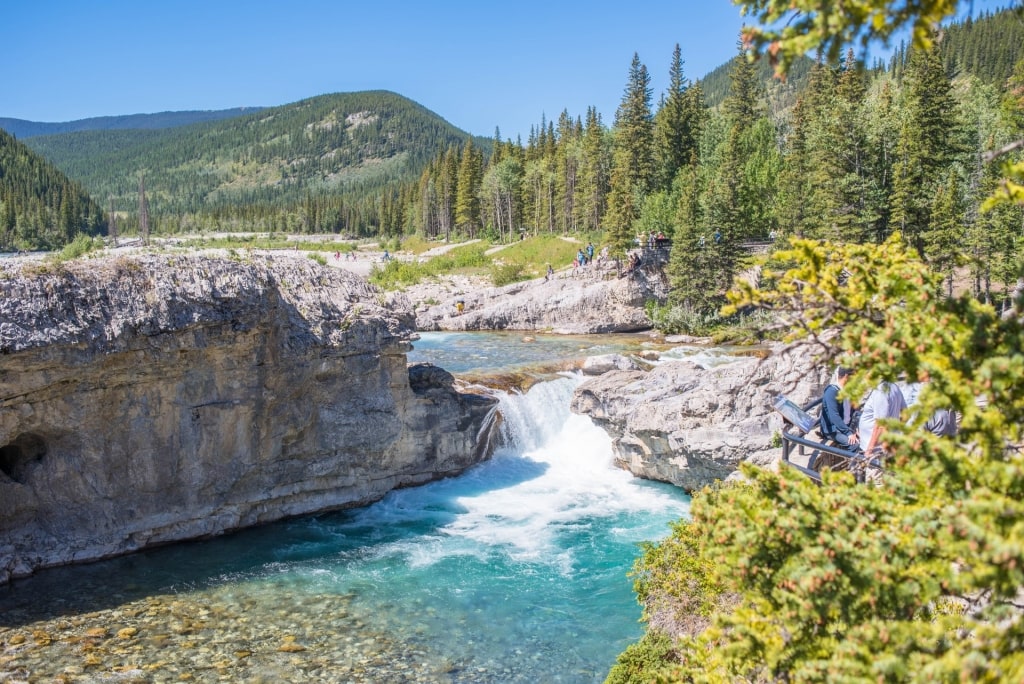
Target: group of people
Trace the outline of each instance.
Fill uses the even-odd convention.
[[[823,392],[820,413],[820,432],[825,439],[842,448],[874,458],[882,453],[882,436],[884,429],[880,421],[884,419],[899,419],[908,406],[908,402],[900,385],[894,382],[883,382],[870,391],[858,408],[848,400],[840,401],[838,395],[852,374],[852,370],[841,366],[836,373],[834,382],[829,384]],[[950,409],[940,409],[926,421],[925,429],[939,436],[952,436],[957,434],[956,414]],[[916,403],[916,396],[923,383],[908,384],[908,393],[912,393],[910,404]]]
[[[646,236],[642,233],[636,237],[635,242],[639,247],[645,247],[651,249],[659,248],[664,246],[668,239],[663,232],[649,232]]]
[[[578,250],[574,264],[574,267],[579,266],[585,266],[593,261],[595,248],[592,243],[588,243],[586,247]]]

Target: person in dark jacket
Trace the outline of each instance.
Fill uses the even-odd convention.
[[[821,431],[824,437],[848,449],[855,450],[859,449],[857,430],[853,429],[844,417],[843,405],[838,398],[838,394],[847,381],[852,371],[848,368],[841,367],[837,370],[836,382],[827,386],[823,393],[820,417]]]

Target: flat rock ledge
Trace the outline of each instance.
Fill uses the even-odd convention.
[[[639,477],[671,483],[691,492],[734,475],[743,461],[766,467],[776,467],[782,451],[777,442],[783,419],[772,409],[772,401],[780,392],[802,405],[820,396],[828,380],[828,373],[803,353],[774,353],[763,359],[740,355],[735,362],[708,369],[688,361],[669,361],[658,364],[651,370],[612,370],[584,382],[575,390],[570,410],[589,417],[612,437],[616,464]]]
[[[416,313],[416,327],[423,331],[466,331],[499,330],[544,331],[559,334],[589,334],[631,332],[649,329],[652,325],[645,308],[648,301],[664,302],[668,292],[668,284],[663,272],[657,268],[642,269],[619,278],[614,269],[594,265],[580,270],[575,278],[570,272],[561,272],[546,280],[542,278],[520,282],[497,288],[481,288],[445,293],[439,303],[421,306]],[[457,305],[460,300],[464,306],[460,313]]]
[[[234,259],[150,253],[70,262],[0,263],[0,584],[45,567],[114,556],[158,544],[208,536],[289,517],[371,503],[393,489],[457,474],[491,455],[496,399],[457,392],[451,374],[429,365],[407,366],[406,355],[415,329],[407,298],[382,294],[360,277],[295,256],[258,256]]]

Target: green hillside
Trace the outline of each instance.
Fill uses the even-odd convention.
[[[32,138],[25,142],[99,198],[113,198],[115,209],[131,218],[137,205],[140,174],[144,176],[151,217],[157,231],[174,231],[198,228],[234,228],[365,234],[376,232],[381,223],[381,197],[405,191],[404,186],[415,182],[428,161],[446,148],[463,144],[470,136],[409,99],[384,91],[324,95],[231,119],[160,130],[96,130]],[[484,139],[474,143],[487,149],[491,141]]]
[[[795,61],[785,81],[781,81],[775,78],[770,63],[766,60],[759,60],[755,66],[758,81],[763,87],[769,112],[777,115],[792,107],[799,92],[804,86],[814,60],[803,58]],[[730,95],[730,74],[732,67],[732,60],[719,66],[707,74],[699,81],[704,92],[705,103],[710,108],[715,109]]]
[[[70,242],[78,232],[95,235],[105,231],[106,225],[102,210],[83,190],[79,184],[71,181],[49,162],[7,133],[0,129],[0,252],[21,249],[56,248]]]

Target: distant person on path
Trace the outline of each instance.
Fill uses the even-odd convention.
[[[588,262],[592,262],[594,258],[594,248],[593,244],[588,242],[586,249],[586,253]]]
[[[580,266],[586,266],[586,257],[582,248],[579,248],[577,255],[577,260]]]
[[[551,265],[549,264],[548,263],[545,278],[545,282],[546,282],[551,278],[554,276],[554,271]]]

